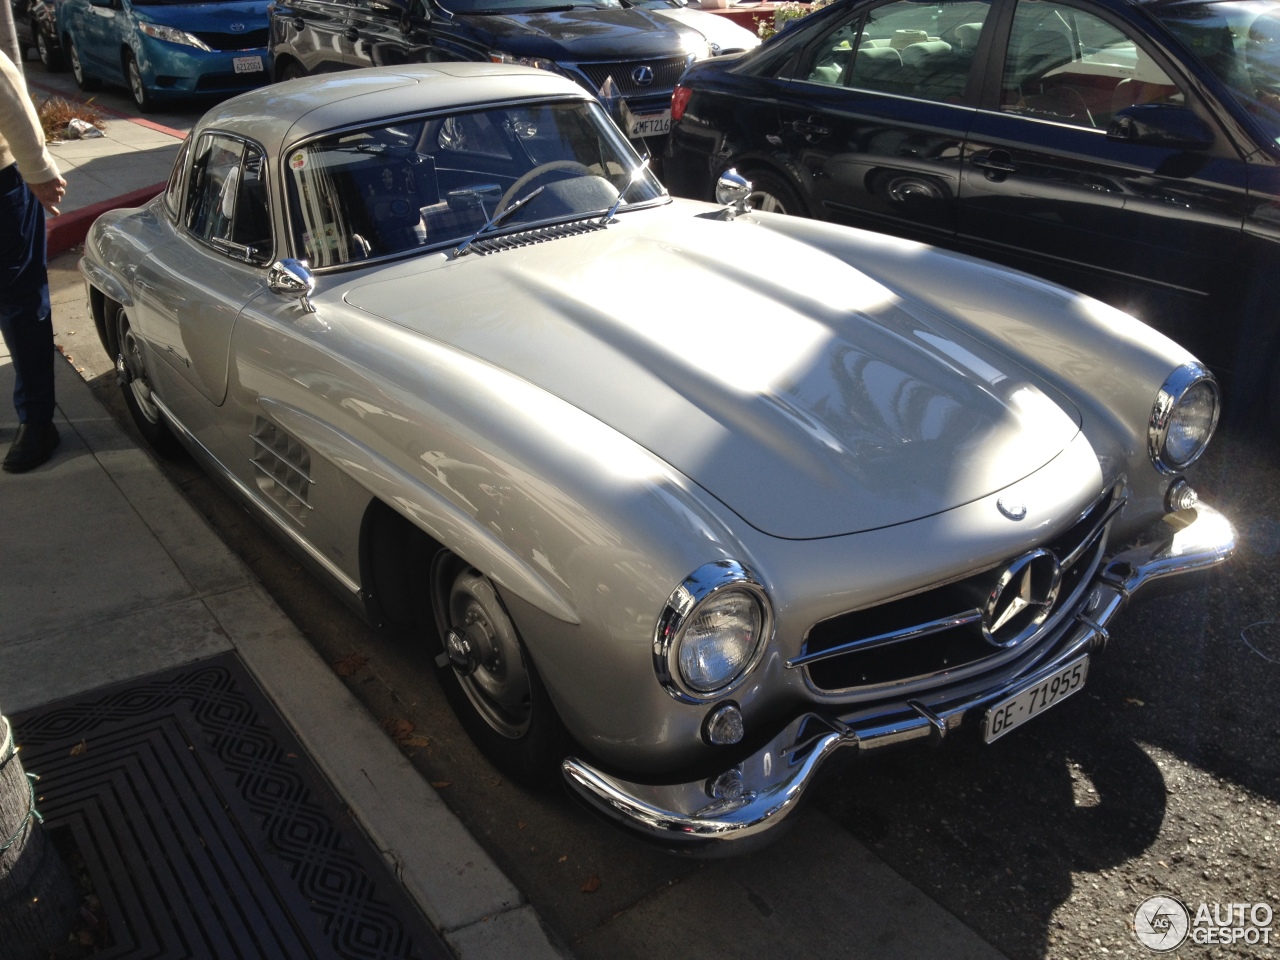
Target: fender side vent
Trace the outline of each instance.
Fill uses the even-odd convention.
[[[255,448],[250,459],[255,469],[258,488],[298,523],[304,523],[312,508],[309,502],[310,488],[313,482],[310,476],[311,463],[309,453],[301,443],[270,421],[257,416],[251,436]]]

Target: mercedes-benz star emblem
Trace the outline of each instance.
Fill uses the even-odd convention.
[[[640,86],[649,86],[654,82],[655,76],[653,68],[648,65],[643,65],[636,68],[632,71],[631,76],[635,83]]]
[[[1051,612],[1061,585],[1061,567],[1056,557],[1046,549],[1038,549],[1018,557],[1001,575],[983,608],[981,624],[984,638],[994,646],[1007,649],[1016,646],[1031,637],[1045,621]]]

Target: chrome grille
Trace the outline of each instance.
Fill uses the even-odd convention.
[[[1013,651],[999,649],[984,638],[980,611],[1005,569],[1005,565],[895,601],[837,616],[812,626],[800,654],[791,664],[804,667],[814,688],[828,693],[891,684],[901,684],[960,669],[981,670],[985,660],[1004,660],[1033,648],[1039,639],[1057,623],[1062,612],[1074,607],[1102,556],[1110,520],[1123,501],[1108,490],[1065,532],[1041,546],[1054,554],[1061,564],[1061,585],[1052,611],[1039,634],[1030,638]]]
[[[601,89],[608,78],[613,77],[613,95],[625,97],[645,96],[660,93],[670,93],[688,65],[688,59],[683,56],[661,59],[596,63],[581,63],[576,65],[597,90]],[[636,70],[648,66],[653,72],[653,82],[643,85],[637,83],[633,75]]]
[[[310,488],[313,482],[310,477],[310,456],[302,444],[268,420],[258,416],[251,435],[254,445],[251,461],[257,474],[257,484],[260,490],[269,497],[287,514],[302,523],[311,509],[309,502]]]
[[[227,51],[248,50],[267,46],[269,39],[269,31],[265,28],[236,33],[224,32],[193,32],[193,35],[211,49],[217,51]]]

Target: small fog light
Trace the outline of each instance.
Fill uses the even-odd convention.
[[[1187,483],[1185,479],[1179,478],[1172,483],[1168,489],[1166,496],[1166,508],[1170,513],[1190,509],[1195,506],[1198,501],[1198,493]]]
[[[746,793],[745,785],[741,770],[737,768],[731,768],[721,774],[713,780],[708,782],[706,789],[709,796],[714,800],[729,801],[741,799]]]
[[[710,711],[704,723],[703,736],[707,743],[718,746],[738,744],[743,738],[745,731],[743,719],[739,708],[735,703],[727,702]]]

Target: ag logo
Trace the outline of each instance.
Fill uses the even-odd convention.
[[[1166,895],[1158,895],[1149,898],[1139,905],[1134,915],[1134,930],[1139,941],[1153,951],[1163,952],[1175,949],[1186,940],[1190,924],[1190,918],[1186,907],[1176,898]]]
[[[649,86],[654,82],[655,76],[653,68],[648,65],[643,65],[634,69],[631,74],[633,81],[640,86]]]
[[[1012,648],[1032,636],[1050,615],[1061,585],[1061,569],[1057,558],[1049,550],[1037,549],[1018,557],[1003,573],[990,594],[982,611],[981,625],[984,637],[991,645],[1004,649]]]

